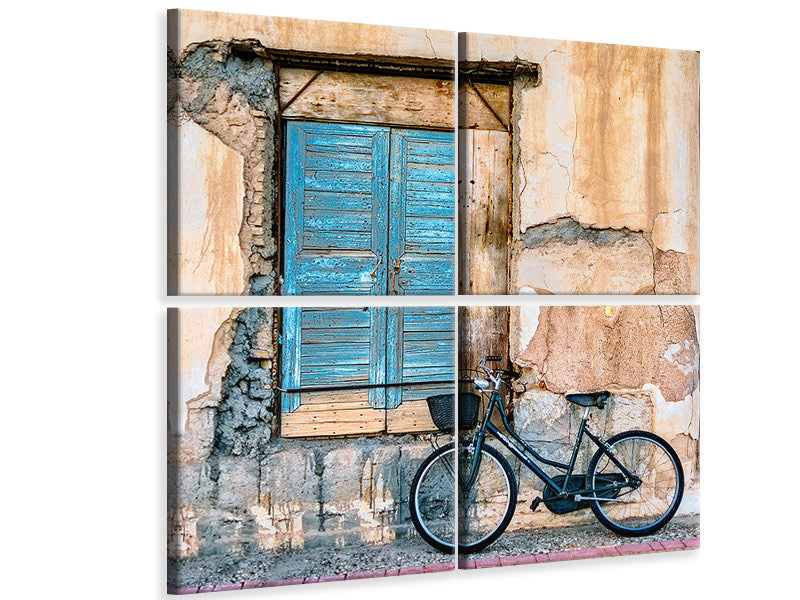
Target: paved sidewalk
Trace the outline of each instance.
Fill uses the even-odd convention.
[[[348,580],[449,571],[455,569],[454,561],[442,553],[436,552],[417,539],[399,540],[392,545],[345,549],[323,548],[247,556],[213,556],[171,564],[187,583],[168,586],[168,594],[186,594]],[[558,528],[508,532],[483,552],[465,557],[457,562],[460,569],[484,568],[691,549],[699,547],[699,523],[697,517],[678,517],[655,535],[641,538],[621,538],[597,524]]]
[[[460,569],[486,568],[571,560],[575,559],[596,558],[640,554],[654,552],[683,550],[699,548],[699,538],[688,538],[681,540],[665,540],[661,542],[637,543],[564,551],[496,557],[487,557],[475,559],[462,559],[457,563]]]

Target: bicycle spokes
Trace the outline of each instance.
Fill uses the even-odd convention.
[[[675,459],[664,445],[646,435],[627,435],[611,443],[609,451],[632,477],[626,477],[620,468],[607,454],[603,454],[593,465],[590,484],[595,489],[607,488],[605,492],[599,492],[595,496],[609,499],[596,502],[598,517],[603,517],[616,526],[630,532],[647,529],[670,517],[682,488],[681,476]]]
[[[461,482],[459,486],[459,546],[462,550],[484,545],[490,537],[498,535],[507,525],[516,503],[516,483],[507,463],[496,450],[484,446],[471,484],[468,488]],[[465,452],[460,456],[461,464],[472,465],[472,453]]]

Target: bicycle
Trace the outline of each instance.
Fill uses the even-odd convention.
[[[545,484],[543,495],[532,500],[531,511],[543,503],[553,513],[562,514],[589,507],[602,525],[621,536],[642,536],[651,534],[667,524],[675,514],[682,499],[684,484],[683,470],[676,452],[664,439],[648,431],[630,430],[602,439],[588,429],[590,408],[604,408],[611,395],[608,391],[567,394],[566,400],[585,408],[569,463],[563,463],[543,457],[521,438],[509,424],[499,388],[504,385],[513,392],[510,382],[520,375],[512,371],[488,368],[485,363],[500,361],[501,356],[485,356],[476,370],[479,376],[470,379],[473,386],[489,399],[483,417],[477,424],[481,396],[474,393],[459,393],[459,431],[475,429],[469,440],[459,440],[458,458],[455,452],[455,442],[439,447],[421,463],[412,483],[409,503],[412,520],[421,537],[434,548],[444,552],[470,553],[480,551],[495,541],[507,528],[516,509],[518,484],[510,465],[500,451],[486,443],[487,434],[493,436]],[[432,418],[439,429],[453,429],[454,394],[428,397]],[[586,474],[575,473],[576,460],[585,435],[598,447],[590,461]],[[501,432],[490,420],[497,409],[508,435]],[[564,473],[552,477],[539,467],[537,461]],[[458,503],[455,489],[456,469],[458,473]],[[458,524],[457,542],[455,532],[456,513]]]

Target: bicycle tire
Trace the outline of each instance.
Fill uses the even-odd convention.
[[[609,494],[609,501],[595,500],[590,502],[591,509],[601,524],[618,534],[627,537],[649,535],[667,524],[677,511],[683,496],[684,484],[683,470],[677,453],[664,439],[652,433],[638,430],[629,430],[613,436],[606,442],[606,446],[629,471],[641,479],[640,485]],[[598,449],[590,461],[587,473],[587,482],[593,489],[603,485],[603,475],[606,474],[606,482],[617,481],[623,476],[619,468],[608,458],[603,449]]]
[[[485,548],[495,541],[507,528],[516,509],[517,493],[517,482],[509,463],[498,450],[484,443],[481,448],[482,454],[477,477],[471,489],[467,490],[459,484],[459,538],[458,549],[460,554],[467,554],[477,552]],[[500,517],[496,524],[490,523],[485,531],[481,531],[478,538],[473,541],[471,533],[467,531],[473,521],[479,522],[477,508],[480,504],[481,519],[484,520],[493,513]],[[460,468],[464,469],[470,464],[469,457],[461,454]],[[494,503],[500,510],[487,510],[487,505]],[[499,477],[495,467],[499,467],[503,477]],[[498,503],[495,498],[506,497]],[[497,482],[497,489],[493,489],[493,482]],[[487,464],[490,468],[484,468]]]
[[[455,461],[454,442],[438,448],[425,459],[418,469],[412,482],[409,498],[409,504],[412,522],[418,533],[429,545],[442,552],[453,554],[455,546],[455,526],[456,516],[455,493]],[[449,474],[448,468],[444,461],[449,454],[453,454]]]

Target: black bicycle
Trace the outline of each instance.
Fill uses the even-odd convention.
[[[487,433],[494,437],[545,483],[544,495],[534,499],[530,509],[535,510],[542,501],[552,513],[562,514],[589,507],[604,526],[622,536],[641,536],[653,533],[668,523],[677,511],[683,495],[684,481],[682,466],[675,450],[662,438],[650,432],[637,430],[626,431],[603,440],[588,429],[587,424],[590,408],[604,408],[611,395],[607,392],[566,394],[566,400],[585,408],[569,464],[544,458],[515,433],[509,424],[500,389],[504,385],[511,391],[510,381],[519,376],[513,371],[489,369],[485,363],[499,361],[501,356],[487,356],[480,363],[472,384],[489,399],[482,420],[477,424],[481,396],[474,393],[459,393],[459,432],[476,428],[469,439],[459,440],[457,457],[454,442],[439,447],[422,463],[412,483],[409,502],[413,523],[424,540],[439,551],[452,553],[457,545],[460,553],[478,552],[493,542],[508,528],[517,504],[517,480],[506,458],[495,448],[486,443]],[[452,430],[454,423],[453,394],[429,397],[428,404],[437,428]],[[585,473],[575,473],[576,460],[585,434],[597,447]],[[507,436],[490,421],[495,410],[499,411]],[[538,466],[537,461],[554,468],[562,474],[551,477]],[[458,470],[458,495],[454,490]]]

